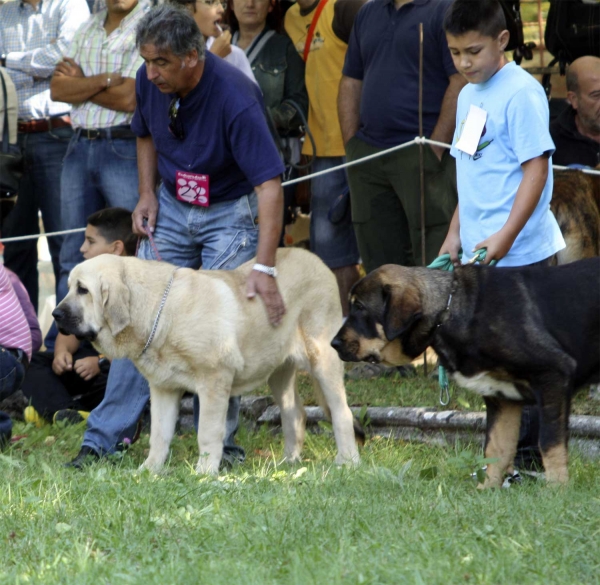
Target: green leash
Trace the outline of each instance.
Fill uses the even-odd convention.
[[[448,376],[446,370],[443,366],[438,365],[438,379],[440,390],[440,394],[439,401],[442,406],[447,406],[450,401],[449,385]],[[445,254],[437,258],[427,267],[429,268],[447,271],[454,271],[454,266],[451,260],[450,254]],[[486,257],[486,248],[482,248],[477,250],[474,256],[469,260],[468,264],[480,263],[484,261]],[[497,260],[491,260],[490,265],[496,264]],[[460,251],[458,255],[459,259],[462,259],[462,251]]]

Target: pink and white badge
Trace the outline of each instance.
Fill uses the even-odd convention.
[[[207,175],[186,172],[177,170],[176,173],[176,195],[177,199],[191,204],[205,207],[209,207],[209,176]]]

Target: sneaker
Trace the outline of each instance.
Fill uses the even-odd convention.
[[[42,427],[46,424],[46,420],[37,412],[33,406],[27,406],[24,410],[24,419],[26,423],[33,424],[38,428]]]
[[[514,472],[506,477],[502,485],[502,488],[509,488],[513,485],[520,485],[523,481],[521,476],[518,470],[514,468]]]
[[[245,452],[241,447],[235,446],[229,446],[224,448],[219,468],[222,470],[229,470],[234,468],[243,463],[246,459]]]
[[[79,411],[71,409],[64,409],[56,412],[53,417],[53,423],[63,422],[66,424],[78,424],[86,421],[90,413],[85,411]]]
[[[68,467],[80,470],[92,464],[100,459],[99,453],[90,447],[86,446],[82,446],[77,456],[71,461],[65,464],[65,467]]]
[[[518,470],[515,468],[512,474],[508,473],[502,484],[501,488],[510,488],[512,484],[517,485],[522,484],[522,477]],[[479,481],[476,473],[472,473],[471,476],[473,479]],[[480,469],[485,472],[487,469],[487,465],[485,465]]]

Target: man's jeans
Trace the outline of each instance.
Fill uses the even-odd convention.
[[[330,269],[342,268],[346,266],[358,264],[359,260],[359,254],[357,242],[350,214],[338,223],[333,224],[329,217],[329,213],[332,206],[343,192],[348,189],[346,170],[342,169],[316,177],[311,180],[311,205],[310,238],[311,251],[318,255]],[[314,157],[311,173],[319,172],[346,163],[345,157]]]
[[[112,139],[108,138],[88,139],[81,136],[81,130],[76,130],[65,156],[61,182],[61,215],[63,229],[86,228],[88,215],[107,207],[121,207],[133,211],[138,201],[138,175],[135,138],[121,139]],[[79,263],[83,261],[83,256],[79,251],[84,241],[84,232],[65,235],[60,255],[60,279],[57,289],[57,303],[62,300],[68,291],[67,282],[70,271]]]
[[[16,205],[3,222],[1,234],[6,238],[27,235],[39,234],[38,210],[41,210],[44,229],[47,233],[61,230],[60,203],[61,196],[60,187],[62,163],[73,131],[70,127],[62,127],[45,132],[18,134],[18,142],[23,152],[25,168],[19,187],[19,192]],[[5,244],[4,259],[5,265],[16,273],[26,288],[34,308],[38,310],[38,300],[37,239],[21,241]],[[59,257],[62,241],[62,236],[55,236],[48,239],[55,277],[58,282],[60,268]]]
[[[258,241],[257,198],[254,193],[234,201],[212,204],[208,209],[177,201],[162,185],[158,191],[159,209],[154,236],[155,243],[163,260],[179,266],[208,269],[233,269],[254,257]],[[102,454],[112,454],[123,440],[134,436],[137,423],[149,399],[149,385],[129,359],[113,360],[110,370],[104,400],[89,416],[83,444]],[[238,423],[240,397],[230,398],[224,445],[224,454],[243,454],[243,450],[233,442]],[[149,241],[145,239],[140,246],[137,257],[144,259],[156,259]],[[156,316],[148,314],[149,323]],[[197,407],[195,403],[195,418],[197,421]],[[189,335],[197,334],[190,330]]]
[[[0,346],[0,401],[4,400],[20,389],[25,375],[25,368],[17,359],[14,355]]]

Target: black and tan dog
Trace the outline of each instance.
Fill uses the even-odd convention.
[[[553,258],[553,264],[563,264],[600,255],[600,177],[583,173],[577,170],[568,170],[554,172],[554,180],[553,195],[550,207],[556,218],[566,243],[566,248],[558,252]]]
[[[401,365],[408,363],[430,346],[437,352],[440,361],[459,385],[483,395],[487,408],[487,430],[485,455],[497,461],[488,465],[486,482],[481,487],[500,487],[506,471],[511,468],[516,449],[523,403],[540,406],[540,444],[547,481],[564,484],[568,479],[567,460],[568,422],[571,396],[578,387],[598,380],[600,373],[600,257],[556,267],[509,268],[466,266],[452,272],[387,265],[375,270],[355,285],[352,291],[349,317],[331,343],[343,360]]]

